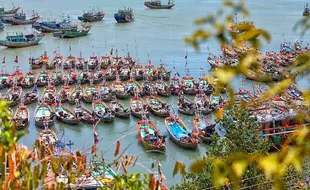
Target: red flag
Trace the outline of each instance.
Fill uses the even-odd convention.
[[[2,63],[4,64],[6,60],[6,58],[4,56],[3,59]]]
[[[73,50],[72,49],[71,45],[69,48],[69,51]]]
[[[99,142],[98,138],[98,134],[95,130],[94,133],[94,143],[96,146]]]
[[[187,55],[186,54],[185,59],[187,59]]]
[[[17,63],[18,63],[18,55],[16,55],[14,62]]]

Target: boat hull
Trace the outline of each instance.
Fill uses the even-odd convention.
[[[149,8],[152,9],[170,9],[176,4],[161,5],[157,6],[152,4],[149,2],[144,2],[144,5]]]

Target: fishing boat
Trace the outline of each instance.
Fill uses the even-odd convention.
[[[165,68],[162,62],[161,62],[159,67],[157,69],[157,78],[160,79],[167,81],[170,79],[170,73],[166,68],[166,66]]]
[[[50,80],[51,84],[55,85],[56,86],[57,86],[64,83],[64,78],[61,71],[57,69],[58,70],[56,70],[51,73]]]
[[[184,76],[186,77],[182,77],[181,83],[181,87],[184,93],[186,94],[193,95],[197,94],[198,90],[196,87],[195,80],[192,76]]]
[[[57,65],[59,67],[62,65],[63,61],[63,56],[59,54],[57,54],[52,60],[50,63],[47,63],[46,68],[49,69],[55,69]]]
[[[141,95],[144,95],[142,94],[143,92],[143,91],[140,84],[136,81],[132,79],[130,79],[129,81],[128,79],[126,86],[128,94],[129,92],[132,95],[136,94]]]
[[[147,7],[151,9],[171,9],[175,4],[169,0],[167,5],[163,5],[161,4],[161,0],[152,0],[150,1],[146,1],[145,0],[144,5]]]
[[[77,58],[76,67],[78,69],[82,69],[86,68],[88,62],[84,57],[83,58],[81,54],[80,57]]]
[[[35,86],[32,90],[32,91],[25,93],[25,95],[23,97],[23,104],[26,105],[36,102],[38,99],[39,94],[38,93],[37,87]]]
[[[201,117],[197,116],[193,119],[193,123],[194,127],[193,127],[195,132],[198,133],[198,137],[204,142],[207,143],[211,143],[213,138],[212,139],[212,135],[216,132],[215,129],[215,125],[217,124],[210,124],[205,117]]]
[[[114,14],[114,16],[115,20],[119,23],[126,23],[134,21],[135,15],[134,17],[133,10],[130,8],[125,8],[122,10],[118,10],[118,12]]]
[[[26,19],[26,17],[22,17],[18,18],[14,16],[15,17],[10,18],[10,24],[15,25],[26,25],[35,23],[36,21],[40,19],[40,16],[38,15],[33,15],[30,19]],[[23,14],[22,12],[21,14]]]
[[[0,22],[0,31],[3,31],[6,25],[4,23]]]
[[[55,132],[50,129],[46,129],[48,128],[44,129],[40,132],[39,137],[39,141],[41,145],[48,147],[55,145],[58,140],[58,138]]]
[[[107,102],[108,102],[112,100],[112,90],[109,83],[105,82],[104,82],[100,84],[98,88],[99,95],[102,101]]]
[[[102,56],[100,58],[100,62],[99,60],[100,64],[101,69],[106,69],[112,65],[112,63],[110,57],[107,55]]]
[[[186,115],[194,115],[195,113],[195,104],[187,98],[183,97],[185,96],[181,94],[179,94],[178,98],[177,109],[178,107],[178,112]]]
[[[63,65],[63,69],[71,69],[75,68],[76,63],[77,61],[76,57],[75,57],[71,55],[69,55],[66,59]]]
[[[97,89],[97,87],[95,85],[91,84],[89,85],[87,85],[83,93],[83,101],[86,103],[92,103],[92,102],[97,95],[98,94]]]
[[[64,76],[64,80],[66,83],[67,81],[69,85],[76,83],[77,75],[78,74],[76,74],[74,69],[67,69],[65,72]]]
[[[78,20],[82,21],[83,22],[90,22],[101,21],[105,15],[106,14],[102,11],[95,11],[93,8],[92,10],[85,12],[84,12],[82,16],[78,16]]]
[[[103,81],[104,77],[104,71],[100,69],[97,69],[97,70],[89,72],[89,74],[90,82],[94,84],[97,84]]]
[[[17,130],[22,129],[28,126],[29,125],[30,117],[30,113],[28,107],[24,105],[20,105],[17,109],[13,118],[13,122]]]
[[[126,85],[121,81],[113,81],[112,85],[112,89],[114,92],[117,98],[121,99],[125,99],[129,97],[131,95],[127,92]]]
[[[55,110],[55,114],[56,118],[57,119],[62,122],[68,124],[75,125],[73,124],[78,124],[79,122],[79,120],[73,112],[63,105],[59,104],[61,105],[56,105],[54,109]]]
[[[142,85],[143,93],[141,94],[146,95],[152,95],[156,96],[158,93],[156,88],[154,82],[146,80],[144,81],[143,81]]]
[[[287,94],[292,98],[295,100],[303,100],[303,94],[301,90],[299,89],[298,89],[297,85],[293,85],[291,86],[286,90],[286,94]]]
[[[95,115],[102,121],[106,122],[110,122],[114,121],[114,115],[110,109],[105,103],[100,100],[97,100],[93,101],[92,105]]]
[[[78,25],[77,27],[69,29],[59,31],[55,32],[53,32],[53,37],[66,38],[72,38],[84,36],[88,35],[89,32],[91,28],[91,25],[87,24],[82,24],[84,25]]]
[[[151,112],[156,115],[161,117],[165,117],[169,116],[170,112],[170,106],[162,101],[159,97],[155,96],[147,96],[146,98],[146,102],[148,106],[149,107]]]
[[[22,92],[22,87],[13,85],[13,86],[9,88],[7,93],[4,95],[3,99],[7,100],[9,103],[11,108],[12,107],[17,105],[21,102]]]
[[[34,86],[35,85],[36,73],[32,72],[28,72],[28,74],[27,72],[21,83],[21,86],[24,88],[29,88]]]
[[[13,5],[12,9],[7,10],[6,11],[4,7],[1,7],[0,10],[0,14],[6,15],[7,14],[13,14],[17,13],[20,9],[22,7],[16,7]]]
[[[19,70],[19,67],[16,67],[15,71],[9,76],[8,83],[9,86],[13,86],[15,83],[17,86],[21,86],[21,84],[24,78],[24,73]]]
[[[306,3],[304,7],[303,16],[309,16],[310,14],[310,8],[308,3]]]
[[[137,128],[139,143],[141,143],[145,149],[146,151],[157,152],[164,152],[166,148],[166,143],[165,138],[161,133],[154,123],[149,120],[145,119],[147,120],[139,120],[137,124]]]
[[[131,69],[135,64],[135,60],[131,57],[129,52],[128,52],[126,57],[125,55],[123,61],[125,65],[129,65]]]
[[[77,85],[79,86],[74,87],[71,91],[68,98],[69,103],[73,105],[74,104],[76,103],[76,99],[78,100],[82,100],[83,98],[83,87],[81,85]]]
[[[78,116],[80,120],[81,121],[85,123],[92,124],[98,123],[96,122],[99,120],[95,115],[94,116],[92,112],[85,108],[80,106],[81,107],[75,107],[75,109],[81,109],[81,114],[82,115]]]
[[[194,149],[197,148],[198,144],[200,143],[200,139],[194,134],[190,131],[179,117],[167,117],[165,120],[165,125],[168,132],[172,140],[181,147],[190,149]]]
[[[78,75],[76,79],[79,84],[84,84],[88,82],[89,82],[89,77],[90,79],[89,74],[89,72],[85,70],[82,70]]]
[[[181,90],[180,81],[178,77],[177,76],[177,72],[172,79],[171,77],[170,83],[170,87],[171,91],[172,94],[177,95],[179,94]]]
[[[226,103],[225,102],[222,98],[220,94],[211,94],[210,97],[210,108],[212,111],[213,112],[217,110],[222,106]]]
[[[61,103],[64,103],[68,101],[70,94],[70,93],[72,90],[70,86],[66,84],[61,88],[61,89],[58,94],[59,97],[61,101]]]
[[[89,57],[89,59],[87,63],[87,68],[90,70],[94,70],[98,68],[99,66],[99,61],[98,57],[93,54],[93,55]]]
[[[123,118],[129,118],[130,114],[130,113],[129,109],[125,107],[122,103],[117,100],[114,100],[110,101],[110,107],[113,112],[114,112],[116,117]]]
[[[204,77],[200,77],[198,81],[198,89],[202,91],[207,95],[211,95],[214,90],[214,87],[210,84],[208,82]]]
[[[90,166],[91,176],[92,176],[97,180],[95,181],[100,182],[100,184],[102,184],[107,185],[112,184],[115,179],[117,175],[108,164],[105,163],[104,160],[94,159],[93,157],[93,159],[91,162],[91,168]],[[98,187],[97,185],[96,188]],[[103,185],[102,187],[104,187]]]
[[[49,80],[49,76],[47,71],[43,71],[41,72],[37,75],[36,82],[35,82],[37,86],[42,87],[42,86],[46,86],[48,84]]]
[[[45,127],[45,125],[50,127],[51,126],[53,125],[54,121],[53,117],[54,117],[53,111],[52,111],[51,107],[47,104],[43,102],[42,102],[37,105],[34,116],[35,118],[35,125],[39,127]]]
[[[130,77],[130,65],[128,64],[124,64],[121,68],[120,66],[119,72],[119,76],[120,80],[123,80],[124,81],[129,79]]]
[[[144,78],[148,79],[149,80],[155,80],[157,76],[156,77],[157,73],[157,68],[152,64],[150,60],[149,60],[148,64],[144,67]]]
[[[143,99],[141,97],[135,96],[130,99],[130,107],[132,115],[136,117],[141,119],[144,114],[147,118],[149,115],[149,113],[147,104],[145,104]]]
[[[43,52],[45,53],[38,58],[36,58],[30,57],[29,59],[29,63],[31,67],[31,69],[37,69],[42,68],[43,65],[47,65],[48,63],[49,58],[47,54],[47,52]]]
[[[198,113],[205,115],[207,115],[214,111],[218,108],[218,104],[213,102],[211,103],[209,98],[208,98],[206,94],[205,95],[202,91],[195,95],[195,99],[196,109]],[[212,97],[214,97],[213,95]]]
[[[114,80],[116,79],[116,75],[118,75],[118,70],[116,66],[111,66],[105,71],[104,75],[106,80]]]
[[[169,88],[168,84],[162,80],[157,80],[155,83],[155,87],[158,93],[158,95],[166,97],[170,97],[171,95],[171,88]]]
[[[144,67],[140,64],[139,63],[135,64],[131,69],[131,71],[130,75],[133,76],[131,77],[137,81],[142,80],[144,75]]]
[[[43,37],[43,35],[41,34],[34,33],[25,35],[22,33],[8,33],[8,34],[5,40],[0,40],[0,46],[4,46],[10,48],[18,48],[27,47],[31,46],[38,45],[40,41]]]
[[[41,95],[41,99],[39,99],[49,105],[51,105],[55,103],[56,97],[56,90],[55,86],[49,85],[48,86],[44,88]]]
[[[9,86],[8,83],[9,79],[9,75],[2,75],[1,73],[0,78],[0,89],[2,89],[8,86]]]
[[[55,20],[53,21],[44,21],[38,22],[38,21],[32,24],[32,28],[34,28],[39,31],[46,33],[50,33],[59,31],[66,30],[73,28],[76,28],[76,26],[72,25],[69,16],[68,18],[64,18],[59,22]]]

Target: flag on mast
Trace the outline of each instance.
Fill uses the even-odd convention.
[[[6,61],[6,59],[4,55],[2,62],[4,65]]]
[[[18,63],[18,55],[16,55],[14,62],[17,63]]]
[[[98,137],[99,136],[97,132],[94,130],[94,143],[96,146],[99,142]]]

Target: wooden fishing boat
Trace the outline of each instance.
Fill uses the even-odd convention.
[[[147,96],[146,99],[146,101],[151,112],[156,115],[161,117],[165,117],[169,116],[170,112],[170,110],[169,105],[163,102],[159,97],[155,96]]]
[[[98,181],[102,184],[104,184],[108,185],[113,183],[117,175],[108,164],[103,161],[96,159],[98,160],[93,159],[93,160],[91,163],[91,175],[98,183]]]
[[[210,97],[210,108],[212,111],[213,112],[217,110],[223,105],[225,104],[225,103],[222,98],[221,95],[217,94],[211,94]]]
[[[102,121],[106,122],[110,122],[114,121],[114,115],[110,109],[105,103],[100,100],[97,100],[93,101],[92,105],[95,115]]]
[[[76,25],[73,25],[71,22],[70,18],[64,18],[60,21],[52,20],[53,21],[47,20],[49,21],[38,21],[32,24],[32,28],[34,28],[38,31],[40,31],[44,33],[50,33],[59,31],[66,30],[74,28],[76,28]]]
[[[98,94],[97,89],[97,87],[95,85],[91,84],[89,85],[87,85],[83,93],[83,101],[87,103],[92,103],[92,102],[97,95]]]
[[[120,80],[128,80],[130,77],[130,65],[128,64],[123,65],[121,68],[120,66],[119,73]]]
[[[129,97],[131,95],[127,92],[126,85],[121,81],[113,81],[112,85],[112,89],[114,92],[117,98],[121,99],[125,99]]]
[[[296,85],[294,85],[290,86],[286,91],[286,95],[287,94],[292,98],[296,100],[303,100],[303,94],[301,90],[299,89],[298,88]]]
[[[18,86],[13,86],[9,88],[7,93],[5,94],[3,98],[9,102],[11,108],[12,107],[17,105],[21,102],[22,92],[22,87]]]
[[[152,95],[156,96],[158,93],[156,88],[154,82],[146,80],[144,81],[143,81],[142,85],[143,93],[141,94],[146,95]]]
[[[178,98],[178,102],[177,106],[178,108],[178,112],[186,115],[194,115],[195,113],[195,104],[191,101],[183,96],[184,95],[179,95]]]
[[[43,89],[41,97],[40,101],[41,100],[47,104],[50,105],[54,104],[56,99],[56,90],[55,86],[49,85]]]
[[[115,20],[119,23],[126,23],[134,21],[135,15],[134,17],[133,10],[130,8],[126,9],[125,7],[124,10],[118,10],[118,12],[114,14],[114,16]]]
[[[81,109],[81,114],[82,115],[78,116],[80,120],[81,121],[85,123],[92,124],[98,123],[96,122],[99,120],[95,115],[94,116],[92,112],[87,109],[82,107],[78,108],[77,107],[74,109]]]
[[[158,93],[158,95],[162,96],[167,97],[171,96],[171,90],[168,85],[169,84],[167,84],[162,80],[157,80],[155,83],[155,87]]]
[[[68,101],[70,94],[70,93],[72,90],[70,86],[65,84],[61,89],[58,94],[59,97],[61,101],[61,103],[64,103]]]
[[[2,12],[2,14],[5,14],[3,15],[8,14],[15,14],[19,11],[17,10],[20,10],[21,7],[16,7],[13,5],[12,9],[6,10],[3,8],[5,7],[1,8],[0,7],[0,12]]]
[[[105,82],[104,82],[100,84],[98,88],[99,95],[102,101],[107,102],[111,101],[112,99],[112,94],[113,96],[112,90],[109,83]]]
[[[118,56],[118,50],[116,50],[116,56],[112,57],[111,59],[112,65],[117,67],[118,70],[122,65],[123,64],[122,57]]]
[[[129,65],[130,69],[131,68],[135,65],[135,61],[130,55],[128,51],[127,56],[124,56],[123,61],[125,65]]]
[[[97,56],[94,55],[90,56],[90,57],[87,63],[87,68],[90,70],[94,70],[98,68],[99,66],[99,60]]]
[[[199,93],[195,95],[195,99],[196,109],[198,113],[202,114],[207,115],[214,111],[218,108],[218,105],[214,104],[212,104],[210,103],[210,99],[202,92],[203,93]]]
[[[36,102],[37,102],[38,98],[39,95],[37,90],[33,90],[30,92],[26,93],[23,97],[23,103],[26,105]]]
[[[310,14],[310,8],[308,3],[306,3],[304,7],[303,16],[309,16]]]
[[[106,14],[102,11],[97,10],[99,11],[97,11],[91,10],[90,11],[84,12],[82,16],[78,16],[78,19],[81,21],[86,22],[90,22],[101,21],[105,15]]]
[[[152,64],[150,60],[149,61],[148,66],[147,64],[144,68],[143,74],[144,72],[144,78],[148,79],[149,80],[155,80],[157,76],[157,68]]]
[[[210,124],[205,117],[200,117],[196,116],[193,120],[194,130],[197,134],[198,132],[198,136],[203,142],[207,143],[211,143],[213,138],[212,137],[213,134],[216,133],[215,129],[215,125],[217,124]]]
[[[117,73],[118,75],[118,70],[116,66],[111,66],[105,71],[104,75],[106,80],[115,80],[116,78]]]
[[[137,128],[139,143],[141,143],[144,147],[146,151],[157,152],[163,152],[165,151],[166,143],[165,138],[158,129],[155,125],[154,123],[149,120],[139,120],[137,124]]]
[[[9,86],[13,86],[14,84],[18,86],[21,86],[21,84],[24,78],[24,76],[23,72],[19,71],[19,70],[17,67],[16,69],[9,77],[8,84]]]
[[[12,25],[23,25],[32,24],[36,22],[36,21],[40,19],[40,16],[39,15],[35,15],[29,19],[22,19],[14,17],[11,18],[10,21]]]
[[[197,148],[198,144],[200,143],[200,139],[194,134],[190,131],[179,117],[167,117],[165,120],[165,125],[168,132],[172,140],[181,147],[190,149],[194,149]]]
[[[141,95],[142,95],[143,91],[140,84],[136,81],[132,79],[130,79],[129,81],[128,79],[126,86],[128,94],[129,92],[132,95],[136,94]]]
[[[54,109],[55,110],[55,114],[56,118],[57,119],[62,122],[67,124],[71,124],[72,125],[77,124],[79,123],[79,119],[77,118],[73,112],[63,105],[56,105]]]
[[[75,27],[71,27],[71,28],[59,31],[53,32],[53,37],[64,38],[72,38],[84,36],[88,35],[89,32],[91,28],[91,25],[87,24],[83,24]]]
[[[89,76],[89,72],[85,70],[82,70],[78,75],[76,79],[79,84],[85,84],[85,83],[89,82],[90,77]]]
[[[89,74],[90,82],[94,84],[97,84],[103,81],[104,77],[104,71],[100,69],[98,69],[92,72],[89,72]]]
[[[32,72],[28,72],[28,74],[27,72],[21,83],[21,86],[24,88],[29,88],[34,86],[35,85],[36,73]]]
[[[43,102],[37,105],[34,116],[35,118],[35,125],[39,127],[43,127],[47,126],[49,127],[53,125],[54,121],[53,119],[54,115],[54,114],[50,106],[47,104]]]
[[[61,71],[60,70],[56,70],[52,72],[50,78],[51,80],[50,81],[53,85],[57,86],[64,83],[64,79]]]
[[[130,114],[130,113],[129,109],[125,107],[122,103],[116,100],[112,100],[111,102],[110,100],[110,107],[111,109],[114,113],[116,117],[123,118],[129,118]]]
[[[66,59],[63,65],[63,69],[71,69],[75,68],[76,62],[77,62],[77,58],[71,55],[69,55]]]
[[[206,95],[211,95],[214,90],[213,86],[210,84],[209,84],[207,80],[202,77],[200,77],[198,81],[198,89],[203,91]]]
[[[180,93],[181,89],[180,82],[179,78],[176,77],[176,75],[172,78],[171,78],[170,82],[170,86],[171,92],[172,94],[177,95]]]
[[[77,57],[76,68],[78,69],[82,69],[86,68],[87,64],[88,61],[84,58],[81,56],[78,58]]]
[[[74,69],[69,69],[65,71],[64,77],[64,81],[67,82],[68,82],[69,86],[71,84],[74,84],[75,83],[77,78],[77,74],[76,74]]]
[[[161,0],[152,0],[150,1],[146,1],[145,0],[144,5],[147,7],[151,9],[171,9],[175,4],[169,0],[167,5],[165,5],[161,4]]]
[[[144,114],[147,118],[149,116],[149,112],[147,104],[145,104],[143,99],[141,97],[135,96],[130,99],[130,107],[132,115],[136,117],[141,119]]]
[[[47,65],[49,61],[48,62],[49,58],[47,54],[47,52],[44,52],[44,54],[40,56],[41,57],[34,59],[36,58],[30,57],[29,59],[29,63],[31,67],[31,69],[37,69],[42,68],[43,65]]]
[[[167,67],[164,67],[162,63],[161,63],[159,67],[157,69],[157,78],[167,81],[170,79],[170,72],[165,68]]]
[[[181,87],[184,93],[186,94],[193,95],[197,94],[198,90],[196,87],[195,80],[192,76],[184,76],[186,77],[182,77],[181,83]]]
[[[9,77],[8,75],[1,75],[0,78],[0,89],[2,89],[10,85],[8,85]]]
[[[45,146],[48,147],[55,145],[58,140],[58,138],[55,132],[50,129],[44,129],[40,132],[39,136],[39,140],[40,144]]]
[[[75,101],[76,99],[81,100],[83,99],[83,90],[82,86],[78,85],[79,86],[74,87],[71,91],[68,98],[69,103],[73,105],[74,103],[75,105]]]
[[[100,61],[100,65],[101,69],[106,69],[112,65],[111,59],[110,56],[107,55],[101,56],[99,63]]]
[[[57,67],[55,66],[60,67],[62,65],[63,61],[63,56],[59,54],[57,54],[52,60],[50,63],[47,63],[46,68],[49,69],[54,69]]]
[[[30,113],[28,107],[24,105],[20,105],[17,109],[13,118],[13,122],[17,130],[22,129],[28,126],[29,125],[30,117]]]
[[[47,71],[44,71],[40,72],[37,76],[36,81],[36,85],[40,87],[42,86],[46,86],[48,84],[49,80],[49,76]]]
[[[20,48],[27,47],[31,46],[38,45],[41,40],[43,37],[43,35],[34,33],[25,35],[22,33],[9,33],[6,37],[6,39],[4,40],[0,40],[0,46],[4,46],[10,48]]]
[[[135,79],[137,81],[142,80],[144,75],[144,69],[142,65],[138,63],[139,64],[135,64],[131,69],[131,73],[130,74],[134,80]]]

